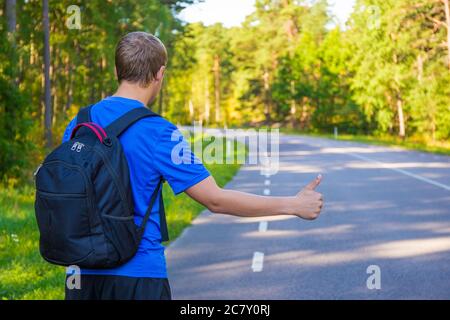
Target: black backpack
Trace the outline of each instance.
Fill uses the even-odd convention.
[[[150,203],[140,226],[136,226],[134,219],[134,209],[128,164],[118,137],[128,128],[142,118],[159,116],[144,107],[133,109],[115,121],[104,129],[90,120],[90,106],[81,110],[77,117],[77,124],[72,133],[70,141],[63,143],[47,156],[45,160],[35,173],[36,186],[35,212],[40,234],[40,251],[43,258],[50,263],[66,266],[76,265],[82,268],[111,268],[123,264],[135,255],[144,232],[150,213],[163,184],[162,178],[151,197]],[[167,241],[168,235],[163,202],[161,193],[160,202],[160,221],[162,240]]]

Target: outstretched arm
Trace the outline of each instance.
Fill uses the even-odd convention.
[[[216,183],[213,177],[209,177],[192,187],[186,190],[186,193],[195,200],[208,208],[211,212],[227,214],[245,217],[257,217],[281,215],[294,215],[307,220],[315,220],[319,215],[323,205],[323,196],[314,190],[320,183],[323,176],[319,176],[303,189],[295,196],[287,197],[279,197],[261,196],[232,190],[222,189]]]

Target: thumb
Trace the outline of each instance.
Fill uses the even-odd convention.
[[[318,187],[322,180],[322,176],[320,173],[316,178],[316,179],[309,183],[304,189],[310,190],[314,190]]]

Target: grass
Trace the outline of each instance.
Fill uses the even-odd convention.
[[[38,250],[38,241],[39,237],[36,222],[34,216],[34,190],[30,187],[25,187],[20,190],[16,190],[8,188],[0,190],[0,210],[1,214],[0,225],[0,297],[3,299],[58,299],[63,297],[64,269],[59,267],[52,266],[44,262],[40,256]]]
[[[394,146],[412,150],[445,155],[450,155],[450,141],[434,141],[421,138],[411,137],[404,139],[404,140],[398,137],[386,136],[351,135],[351,134],[339,134],[337,140],[358,142],[375,145],[386,146]],[[299,134],[331,139],[335,139],[333,134],[313,133],[306,133],[288,129],[284,129],[280,132],[288,134]]]
[[[189,198],[186,194],[183,193],[177,196],[174,196],[169,186],[165,185],[163,190],[165,206],[167,215],[167,219],[169,234],[171,241],[175,240],[187,226],[189,226],[191,222],[200,212],[204,210],[203,206]],[[206,165],[206,166],[217,182],[220,186],[224,186],[229,181],[230,181],[239,169],[239,165]]]
[[[41,258],[38,248],[39,236],[36,221],[34,215],[34,188],[30,186],[25,186],[18,189],[0,186],[0,299],[64,299],[64,282],[65,272],[64,268],[48,264]],[[165,185],[163,193],[166,207],[168,226],[171,240],[176,239],[181,233],[204,208],[184,194],[174,196],[169,186]],[[223,186],[235,175],[239,168],[237,164],[229,165],[214,164],[206,166],[216,180],[219,185]]]

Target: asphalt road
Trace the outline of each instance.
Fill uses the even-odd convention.
[[[258,166],[244,166],[227,187],[256,194],[293,195],[320,173],[325,176],[318,190],[324,194],[325,205],[320,217],[312,222],[290,217],[262,218],[241,218],[203,212],[166,251],[170,283],[174,299],[450,299],[450,157],[369,145],[316,138],[293,136],[280,136],[280,172],[268,178],[261,174]],[[367,269],[371,265],[379,266],[381,289],[368,289],[367,282],[369,276]]]

